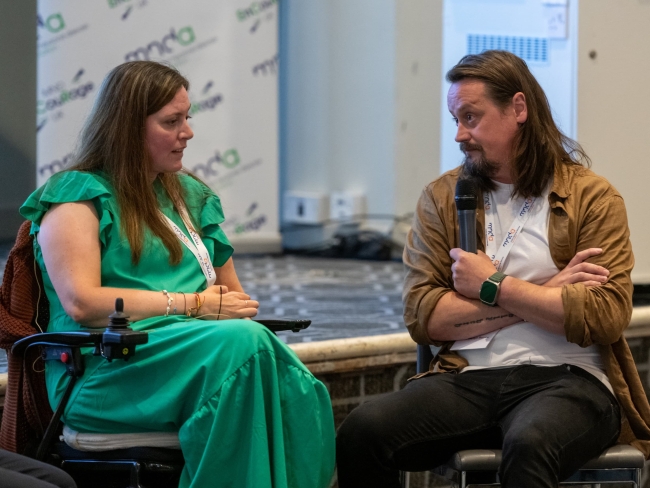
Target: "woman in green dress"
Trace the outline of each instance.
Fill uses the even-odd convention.
[[[129,62],[115,68],[105,80],[82,134],[74,167],[55,175],[27,199],[20,213],[33,222],[34,248],[50,304],[50,331],[66,331],[105,326],[117,297],[122,297],[135,330],[148,330],[149,340],[131,361],[106,361],[88,354],[86,373],[77,384],[63,417],[67,426],[80,432],[119,433],[177,431],[185,462],[180,487],[324,488],[329,484],[334,466],[334,427],[329,397],[324,385],[314,378],[290,349],[264,327],[249,319],[257,315],[258,303],[243,292],[231,258],[232,248],[219,226],[224,219],[219,199],[205,184],[182,171],[183,150],[193,135],[189,122],[188,82],[175,69],[153,62]],[[66,382],[62,364],[47,364],[46,381],[51,404],[58,404]]]

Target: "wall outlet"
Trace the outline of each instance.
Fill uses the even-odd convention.
[[[366,209],[365,195],[359,193],[337,192],[332,192],[330,198],[330,218],[336,220],[344,220],[354,218],[360,219],[360,216],[364,214]]]
[[[283,199],[284,215],[283,220],[287,223],[310,224],[322,224],[329,218],[329,198],[327,194],[312,192],[288,191],[284,193]]]

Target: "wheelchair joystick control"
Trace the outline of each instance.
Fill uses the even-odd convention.
[[[102,356],[111,361],[114,359],[122,359],[127,360],[135,354],[136,345],[143,344],[148,342],[148,333],[131,330],[129,316],[124,313],[124,302],[122,298],[117,298],[115,304],[115,311],[109,317],[109,322],[107,328],[102,337]]]
[[[110,320],[108,326],[110,328],[125,328],[129,326],[129,316],[123,312],[124,308],[124,302],[122,298],[117,298],[115,302],[115,310],[109,317]]]

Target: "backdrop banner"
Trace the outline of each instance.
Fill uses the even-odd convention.
[[[172,64],[190,81],[191,123],[195,135],[185,152],[184,165],[207,183],[221,198],[226,218],[223,227],[238,252],[275,251],[281,248],[278,211],[278,21],[278,0],[97,0],[80,2],[73,0],[38,0],[37,184],[41,185],[54,173],[63,169],[70,160],[80,131],[104,76],[116,65],[130,60],[151,60]]]

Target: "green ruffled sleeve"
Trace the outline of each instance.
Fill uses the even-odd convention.
[[[92,201],[99,218],[100,239],[105,245],[109,227],[113,225],[115,209],[109,183],[102,177],[92,173],[73,171],[65,171],[54,175],[42,186],[30,195],[20,209],[21,215],[32,222],[31,234],[39,231],[42,218],[53,204],[83,201]]]
[[[202,235],[202,239],[208,250],[212,252],[213,258],[213,266],[218,267],[223,266],[233,254],[233,248],[220,226],[225,219],[219,197],[211,190],[202,183],[184,174],[181,178],[181,182],[186,191],[186,201],[190,212],[194,221],[201,227]]]

